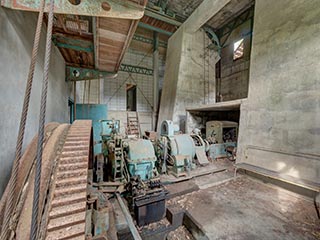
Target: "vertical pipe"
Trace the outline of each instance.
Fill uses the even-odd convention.
[[[73,112],[74,110],[73,116],[73,120],[76,120],[76,103],[77,105],[76,96],[76,82],[75,80],[73,84],[74,92],[74,103]]]
[[[153,124],[152,128],[156,131],[157,121],[158,103],[159,85],[159,39],[158,32],[154,32],[153,37]]]

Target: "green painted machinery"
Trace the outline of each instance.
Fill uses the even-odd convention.
[[[196,163],[200,165],[204,163],[209,163],[207,159],[206,154],[207,145],[199,135],[193,134],[195,135],[183,134],[179,133],[179,128],[172,123],[174,122],[167,120],[162,122],[161,127],[161,137],[158,141],[157,148],[157,153],[159,161],[159,168],[162,173],[171,172],[177,177],[183,176],[187,175],[190,171],[196,167],[195,165]]]
[[[132,177],[139,176],[143,181],[153,179],[159,175],[156,166],[157,158],[155,154],[154,147],[150,140],[142,139],[124,139],[123,144],[124,156],[129,175]]]

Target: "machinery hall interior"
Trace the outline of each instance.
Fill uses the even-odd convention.
[[[106,239],[110,240],[135,239],[153,240],[212,239],[236,240],[259,239],[320,239],[320,0],[40,0],[1,0],[0,13],[0,198],[0,239]]]

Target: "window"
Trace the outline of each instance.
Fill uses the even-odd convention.
[[[240,40],[234,43],[233,59],[234,61],[243,57],[244,53],[244,39],[240,39]]]
[[[127,102],[127,111],[136,111],[136,97],[137,93],[136,89],[136,85],[132,84],[127,84],[126,86]]]

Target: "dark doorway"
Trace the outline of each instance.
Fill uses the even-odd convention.
[[[136,111],[137,107],[136,104],[137,102],[136,97],[137,93],[136,89],[136,85],[132,84],[127,84],[126,87],[127,103],[127,111]]]

